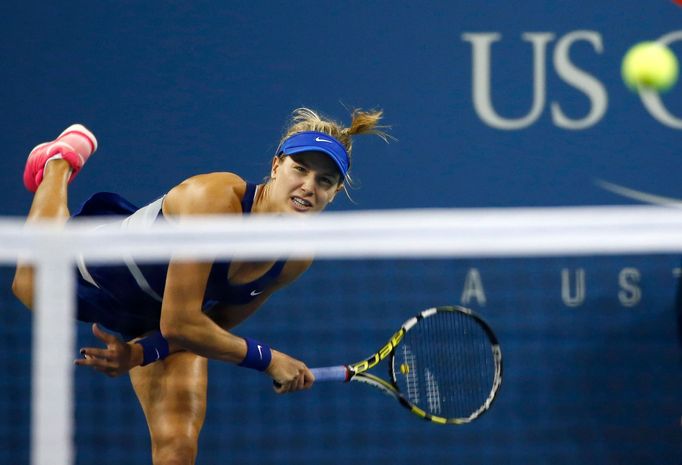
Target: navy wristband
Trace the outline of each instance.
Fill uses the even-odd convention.
[[[156,361],[165,359],[169,354],[169,346],[167,341],[158,330],[149,335],[135,342],[143,347],[143,362],[141,366],[147,365]]]
[[[244,359],[238,366],[255,369],[259,371],[264,371],[269,365],[272,359],[272,355],[270,347],[258,341],[245,337],[244,339],[247,345],[247,353]]]

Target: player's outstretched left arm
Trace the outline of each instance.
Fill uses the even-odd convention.
[[[142,338],[136,338],[135,340],[128,342],[122,340],[116,336],[101,329],[95,322],[92,326],[93,335],[97,337],[107,348],[89,347],[81,348],[80,353],[84,358],[74,360],[75,365],[88,367],[112,377],[116,377],[128,373],[131,369],[144,364],[144,349],[140,342]],[[180,347],[169,345],[168,350],[168,354],[183,350]]]
[[[79,366],[86,366],[112,377],[127,373],[131,369],[142,364],[142,347],[137,344],[127,343],[121,340],[115,335],[105,332],[95,323],[92,326],[93,335],[106,345],[106,348],[83,348],[79,351],[84,358],[75,360],[75,364]]]

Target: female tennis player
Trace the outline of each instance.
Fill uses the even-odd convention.
[[[310,266],[312,260],[261,262],[172,262],[164,265],[139,265],[131,261],[119,266],[95,266],[81,261],[78,265],[78,320],[93,322],[92,332],[108,347],[80,349],[83,357],[75,363],[115,376],[128,372],[149,426],[154,464],[189,464],[195,461],[199,433],[205,417],[207,388],[207,357],[266,372],[279,386],[275,391],[282,393],[306,389],[312,385],[314,377],[304,363],[258,341],[232,334],[231,329],[251,315],[277,290],[293,282]],[[353,135],[373,133],[387,139],[378,124],[382,111],[353,111],[351,127],[344,127],[305,108],[296,111],[273,159],[269,179],[258,186],[245,181],[236,174],[224,172],[194,176],[174,187],[163,197],[139,209],[116,194],[102,193],[93,195],[74,216],[124,215],[126,219],[115,226],[123,228],[144,226],[156,221],[182,222],[194,215],[229,214],[309,214],[323,211],[348,181]],[[29,154],[24,174],[24,184],[35,193],[27,222],[44,219],[68,220],[67,187],[97,148],[96,137],[82,125],[72,125],[54,141],[38,145]],[[30,309],[33,302],[33,269],[19,262],[13,284],[13,292]],[[102,330],[99,324],[120,334],[122,339]]]

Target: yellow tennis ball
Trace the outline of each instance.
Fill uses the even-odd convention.
[[[644,88],[660,91],[668,90],[676,83],[678,75],[678,61],[674,53],[666,45],[656,42],[642,42],[631,47],[624,56],[621,69],[623,80],[633,90]]]
[[[402,374],[406,375],[409,373],[410,369],[408,364],[404,363],[403,362],[400,366],[400,370]]]

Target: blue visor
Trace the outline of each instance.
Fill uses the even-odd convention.
[[[307,131],[294,134],[285,140],[282,144],[278,154],[292,155],[309,151],[325,153],[334,161],[340,172],[342,180],[345,178],[349,168],[349,157],[343,145],[335,138],[325,133],[313,131]]]

